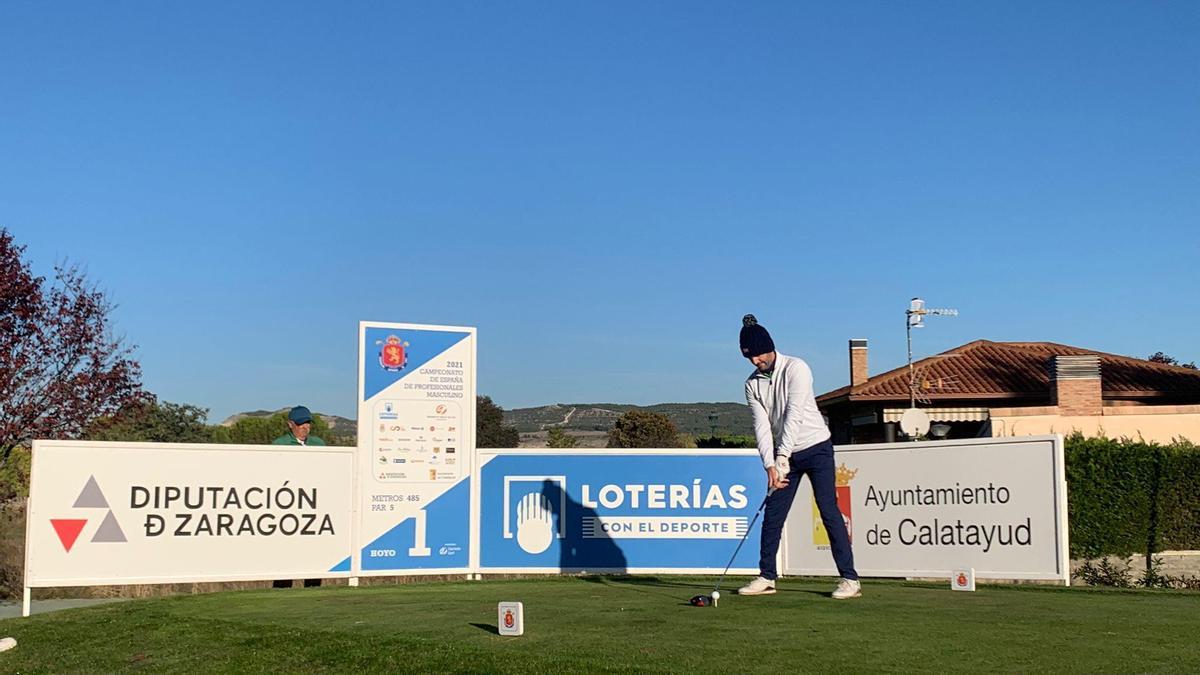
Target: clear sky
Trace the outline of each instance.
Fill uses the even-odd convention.
[[[914,342],[919,357],[977,339],[1055,341],[1141,357],[1160,349],[1186,360],[1200,359],[1200,2],[655,2],[54,3],[7,1],[0,5],[0,224],[15,235],[40,273],[62,258],[83,264],[118,304],[116,325],[138,349],[147,388],[168,400],[208,406],[215,422],[236,411],[305,403],[319,410],[353,417],[358,320],[474,325],[479,328],[479,390],[507,408],[562,402],[675,402],[738,399],[749,367],[736,350],[740,317],[754,311],[784,351],[806,357],[822,392],[848,383],[847,339],[869,338],[872,374],[904,363],[903,311],[912,295],[962,312],[959,318],[932,319]]]

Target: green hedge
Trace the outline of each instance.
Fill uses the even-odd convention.
[[[1149,554],[1165,550],[1200,550],[1200,447],[1185,440],[1166,445],[1136,441],[1075,436],[1066,439],[1066,468],[1068,491],[1071,556],[1077,558],[1089,558],[1107,555]]]

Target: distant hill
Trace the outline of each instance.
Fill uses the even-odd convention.
[[[333,433],[338,436],[355,437],[357,429],[356,422],[357,421],[339,416],[314,412],[313,414],[329,425]],[[266,410],[259,410],[234,414],[219,424],[223,426],[232,426],[240,419],[248,417],[270,417],[281,412],[287,413],[290,407],[272,411]]]
[[[642,410],[666,414],[676,425],[680,432],[696,436],[707,436],[712,434],[714,426],[719,434],[753,434],[752,422],[748,407],[743,403],[721,402],[666,403],[647,406],[601,403],[557,404],[538,407],[513,409],[504,411],[504,424],[514,426],[522,433],[538,432],[556,426],[568,431],[587,432],[608,432],[619,416],[628,410]],[[339,416],[313,412],[328,424],[336,435],[354,437],[357,430],[356,420]],[[231,426],[244,417],[268,417],[290,409],[284,408],[279,410],[258,410],[234,414],[222,422],[221,426]],[[709,418],[716,415],[715,421]]]
[[[719,402],[701,402],[697,403],[668,403],[645,406],[622,404],[597,403],[557,404],[539,407],[513,409],[504,412],[504,424],[514,426],[521,432],[534,432],[557,426],[569,431],[609,431],[620,415],[629,410],[641,410],[666,414],[676,425],[680,432],[698,436],[707,436],[713,433],[714,426],[719,434],[753,434],[752,422],[748,407],[743,403]],[[715,421],[709,418],[715,415]]]

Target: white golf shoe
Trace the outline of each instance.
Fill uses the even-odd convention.
[[[834,599],[847,599],[861,596],[861,586],[859,581],[855,580],[851,580],[842,578],[836,588],[830,596]]]
[[[738,590],[738,595],[755,595],[774,594],[776,591],[774,580],[769,580],[759,576]]]

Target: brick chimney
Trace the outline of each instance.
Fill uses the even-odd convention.
[[[1066,416],[1094,416],[1102,414],[1102,389],[1100,367],[1100,360],[1098,356],[1086,355],[1082,356],[1053,356],[1050,362],[1050,375],[1053,404],[1059,407],[1060,414]]]
[[[868,348],[866,339],[850,339],[849,344],[850,378],[851,386],[856,386],[864,383],[869,379],[868,364]]]

